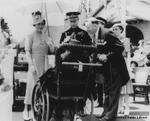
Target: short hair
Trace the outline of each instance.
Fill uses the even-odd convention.
[[[138,67],[138,63],[135,61],[131,61],[131,64],[135,64],[136,67]]]
[[[118,24],[117,28],[118,26],[121,31],[121,34],[124,30],[123,26],[119,25]]]

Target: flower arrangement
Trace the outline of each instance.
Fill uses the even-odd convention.
[[[131,44],[131,61],[134,61],[138,63],[138,66],[142,67],[149,66],[150,66],[150,54],[149,50],[146,49],[146,44],[142,43],[142,45],[140,41],[138,46],[132,46]]]

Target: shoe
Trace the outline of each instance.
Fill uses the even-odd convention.
[[[81,117],[79,115],[75,114],[74,119],[74,121],[82,121]]]
[[[23,111],[23,117],[24,121],[28,121],[30,119],[29,116],[29,112],[27,111]]]
[[[56,121],[56,120],[53,116],[52,118],[51,116],[50,121]]]
[[[118,114],[124,114],[124,112],[125,111],[122,110],[118,111]]]
[[[33,121],[33,119],[29,119],[28,121]]]
[[[61,120],[64,121],[72,121],[68,118],[65,117]]]
[[[103,103],[99,103],[96,107],[103,107]]]
[[[33,121],[33,120],[30,116],[30,111],[23,111],[23,117],[24,121]]]
[[[115,118],[112,118],[104,117],[99,120],[101,121],[115,121]]]
[[[106,115],[103,113],[99,116],[95,116],[100,119],[104,117]]]
[[[124,116],[128,116],[129,114],[129,110],[125,110],[124,115]]]

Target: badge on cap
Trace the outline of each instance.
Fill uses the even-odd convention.
[[[76,18],[78,18],[78,15],[81,13],[79,12],[70,12],[66,13],[66,16],[69,16],[69,19]]]

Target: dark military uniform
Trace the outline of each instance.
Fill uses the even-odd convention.
[[[60,43],[62,43],[66,37],[67,36],[71,36],[71,35],[74,31],[77,40],[80,41],[81,44],[90,45],[91,43],[91,39],[87,32],[82,29],[78,27],[76,28],[69,28],[67,31],[63,32],[60,40]]]
[[[99,45],[102,47],[98,47],[98,53],[102,54],[106,54],[108,59],[106,63],[103,64],[104,85],[105,100],[104,105],[104,110],[103,115],[102,113],[104,119],[106,119],[106,121],[117,116],[118,105],[121,88],[122,86],[126,84],[129,79],[129,76],[125,61],[123,55],[122,57],[122,53],[124,49],[124,48],[119,39],[110,34],[106,34],[108,35],[105,35],[104,44]]]
[[[74,28],[70,27],[69,29],[62,33],[60,41],[60,44],[62,44],[67,36],[71,36],[71,38],[76,40],[80,42],[76,43],[76,44],[87,45],[92,45],[92,41],[90,37],[86,31],[82,29],[77,26],[78,27]],[[62,61],[73,62],[77,62],[78,60],[82,62],[89,62],[89,55],[87,51],[79,50],[71,50],[71,53]],[[79,100],[78,103],[78,109],[79,113],[81,111],[83,114],[83,108],[85,105],[85,101],[81,100]],[[66,43],[69,43],[71,42],[71,40],[68,42]],[[65,50],[64,51],[65,53]]]
[[[67,31],[63,32],[60,40],[60,44],[64,42],[64,39],[68,36],[72,36],[72,39],[75,39],[79,41],[78,45],[79,44],[86,45],[90,45],[92,44],[91,39],[87,32],[78,27],[74,28],[69,28]],[[81,51],[83,50],[75,50],[77,51],[72,51],[65,60],[66,61],[75,61],[79,60],[83,62],[88,62],[89,59],[87,58],[89,58],[88,55],[87,55],[83,52]]]

